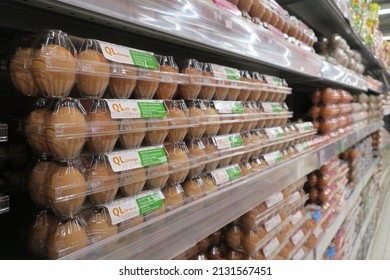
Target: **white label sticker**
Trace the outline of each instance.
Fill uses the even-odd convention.
[[[299,191],[297,191],[291,195],[290,198],[290,204],[291,204],[299,200],[301,196],[300,195]]]
[[[283,201],[284,198],[282,192],[278,192],[272,195],[265,201],[268,208],[270,208],[280,202]]]
[[[268,164],[269,165],[273,165],[281,161],[282,161],[282,156],[280,152],[278,151],[277,151],[263,155],[264,159]]]
[[[264,256],[266,257],[266,258],[271,255],[271,253],[277,249],[280,244],[278,239],[275,236],[263,249]]]
[[[229,136],[225,135],[223,136],[218,136],[214,137],[214,139],[217,145],[217,148],[218,150],[230,148],[231,146],[229,139]]]
[[[157,209],[162,208],[163,204],[164,195],[160,190],[156,191],[151,190],[143,192],[133,197],[128,197],[116,200],[109,204],[105,205],[107,209],[111,219],[112,224],[114,225],[132,218],[152,212]]]
[[[296,245],[303,239],[304,235],[305,234],[301,231],[303,230],[299,230],[296,234],[293,235],[291,239],[294,245]]]
[[[213,171],[210,172],[211,175],[214,179],[217,185],[219,185],[230,181],[240,177],[241,175],[241,169],[238,164],[236,164],[230,166]]]
[[[214,106],[218,113],[223,114],[233,114],[231,113],[238,114],[242,114],[243,112],[243,107],[242,103],[233,101],[213,101]]]
[[[105,99],[111,113],[111,117],[114,119],[152,118],[161,118],[166,117],[166,110],[164,104],[162,100],[140,100],[118,99]]]
[[[269,138],[270,139],[274,139],[278,138],[283,137],[284,133],[283,129],[280,127],[274,127],[270,128],[265,128],[264,130],[267,135]]]
[[[291,216],[291,222],[294,226],[295,225],[303,218],[302,212],[301,211],[297,211],[294,215]]]
[[[279,103],[264,102],[266,103],[262,103],[262,107],[263,107],[265,113],[277,113],[281,112],[281,108],[282,109]]]
[[[305,132],[313,129],[313,124],[310,122],[307,122],[303,123],[298,123],[294,125],[297,127],[297,128],[299,132]]]
[[[139,216],[140,211],[135,199],[133,198],[122,198],[124,199],[119,199],[112,202],[112,203],[105,206],[106,207],[111,218],[111,221],[113,225],[114,225],[132,218]]]
[[[142,148],[135,150],[125,150],[106,154],[112,169],[115,172],[120,172],[139,168],[145,166],[157,165],[162,163],[167,162],[167,157],[163,145]],[[142,154],[142,159],[140,155],[140,154]]]
[[[294,260],[301,260],[304,256],[304,251],[301,247],[292,258]]]
[[[265,226],[266,231],[269,232],[282,222],[281,218],[279,214],[278,214],[269,220],[264,224]]]
[[[227,67],[215,64],[211,64],[212,72],[213,70],[214,77],[223,79],[236,80],[240,80],[240,75],[238,70],[234,68]]]

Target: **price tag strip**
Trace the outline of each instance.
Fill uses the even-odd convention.
[[[163,204],[164,197],[163,193],[159,189],[158,191],[152,190],[150,191],[146,191],[132,197],[128,197],[116,200],[109,204],[105,205],[106,210],[107,209],[111,219],[112,224],[115,225],[119,223],[141,215],[144,215],[150,213],[163,207],[164,203]]]
[[[232,101],[213,101],[214,106],[217,111],[221,114],[243,114],[244,112],[244,108],[242,104],[243,103]]]
[[[214,141],[217,145],[217,149],[220,150],[224,149],[237,147],[241,147],[244,145],[243,140],[240,134],[236,133],[238,134],[225,135],[221,136],[214,136],[213,139]]]

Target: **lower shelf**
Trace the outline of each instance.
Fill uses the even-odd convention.
[[[343,137],[327,143],[320,148],[314,149],[253,176],[249,177],[218,192],[207,196],[168,213],[104,240],[94,244],[86,248],[64,257],[65,259],[170,259],[178,255],[194,245],[199,241],[256,206],[272,194],[281,190],[297,181],[304,176],[317,169],[325,162],[337,155],[376,130],[383,126],[383,122],[379,122],[364,127]]]

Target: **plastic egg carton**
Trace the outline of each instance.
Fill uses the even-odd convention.
[[[178,62],[179,68],[172,56],[162,56],[149,52],[118,45],[93,39],[70,38],[65,32],[58,30],[46,30],[36,35],[32,42],[32,48],[20,48],[11,59],[10,66],[11,77],[17,89],[24,95],[35,96],[41,95],[47,97],[59,98],[68,97],[75,85],[82,98],[101,98],[105,93],[107,89],[113,98],[128,98],[135,93],[135,97],[142,99],[151,99],[155,96],[162,99],[172,99],[178,93],[183,99],[195,99],[206,92],[209,100],[214,96],[221,101],[228,97],[235,101],[240,95],[243,100],[258,100],[283,101],[291,91],[284,80],[274,77],[268,79],[257,73],[250,75],[248,71],[240,71],[236,69],[219,65],[206,63],[200,63],[194,59],[188,59]]]

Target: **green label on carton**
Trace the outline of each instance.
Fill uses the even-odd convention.
[[[138,102],[138,106],[140,111],[141,118],[161,118],[166,117],[167,113],[164,105],[163,102]]]
[[[225,71],[227,76],[227,79],[232,80],[240,80],[240,74],[238,70],[236,69],[225,67]]]
[[[226,172],[228,174],[229,180],[230,181],[240,178],[242,174],[241,175],[241,170],[238,166],[234,166],[234,167],[227,169]]]
[[[130,49],[129,51],[132,59],[134,63],[134,65],[141,67],[147,68],[155,70],[159,69],[158,68],[158,64],[156,59],[154,55],[150,53],[142,52]]]
[[[230,144],[231,147],[238,147],[243,146],[243,140],[241,136],[242,135],[236,134],[234,135],[232,135],[228,137]]]
[[[163,206],[163,197],[160,192],[156,192],[158,193],[153,193],[153,194],[142,197],[136,199],[136,202],[139,208],[139,211],[140,215],[143,215],[162,208]]]
[[[142,166],[145,167],[152,166],[160,164],[167,162],[167,159],[166,154],[163,148],[156,148],[154,149],[144,150],[138,151],[139,156],[141,163]]]
[[[235,114],[243,114],[244,112],[244,108],[242,104],[238,102],[233,102],[232,105],[232,113]]]

